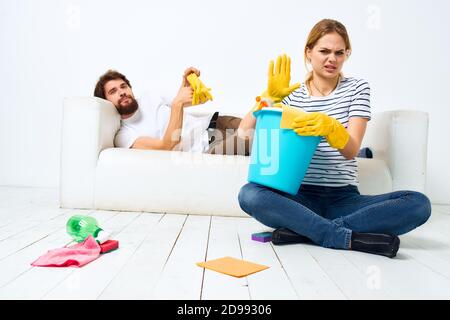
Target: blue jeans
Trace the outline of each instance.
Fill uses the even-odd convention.
[[[413,191],[399,191],[378,195],[360,195],[357,187],[350,185],[342,187],[330,187],[307,185],[302,185],[297,195],[293,196],[255,183],[248,183],[241,188],[238,199],[242,210],[263,224],[272,228],[284,227],[309,238],[315,243],[324,247],[348,249],[350,245],[352,231],[364,233],[381,233],[399,235],[409,232],[427,221],[431,213],[431,205],[429,200],[424,194]]]

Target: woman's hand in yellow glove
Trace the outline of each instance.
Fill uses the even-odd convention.
[[[349,134],[343,125],[336,119],[326,115],[325,113],[313,112],[310,113],[306,112],[293,120],[292,126],[293,130],[299,135],[304,136],[324,136],[327,140],[331,147],[338,149],[343,149],[346,145],[349,139]]]
[[[267,90],[261,95],[270,99],[274,102],[280,102],[287,96],[300,87],[299,83],[290,86],[290,82],[291,78],[290,74],[291,68],[291,59],[285,54],[281,56],[278,56],[275,69],[274,68],[274,62],[270,61],[269,65],[268,76],[268,83]]]

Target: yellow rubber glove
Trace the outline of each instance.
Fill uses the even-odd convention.
[[[343,149],[348,142],[350,136],[344,126],[336,119],[319,112],[312,112],[310,113],[306,112],[295,118],[292,127],[297,134],[303,136],[325,136],[331,147],[338,149]]]
[[[275,103],[280,102],[287,96],[300,87],[299,83],[290,86],[290,82],[291,78],[290,74],[291,68],[291,59],[285,54],[281,56],[278,56],[275,68],[274,70],[274,62],[270,61],[269,65],[268,74],[268,83],[267,90],[260,96],[267,98],[271,100]]]
[[[189,83],[193,90],[193,94],[192,103],[193,107],[195,105],[202,104],[208,101],[209,100],[213,100],[213,98],[209,91],[211,90],[211,88],[207,88],[203,83],[197,76],[195,73],[192,73],[186,77]]]

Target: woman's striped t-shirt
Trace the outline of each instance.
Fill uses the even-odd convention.
[[[354,117],[371,118],[370,99],[370,88],[368,82],[362,79],[348,78],[342,78],[336,89],[330,95],[323,97],[311,97],[305,84],[303,85],[283,100],[283,104],[298,107],[307,112],[320,112],[339,120],[346,129],[348,125],[349,118]],[[358,186],[357,167],[356,159],[346,160],[338,150],[330,146],[324,137],[320,143],[313,157],[302,184],[326,186],[336,187],[350,185]]]

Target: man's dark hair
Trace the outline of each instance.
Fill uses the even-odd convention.
[[[122,79],[131,89],[131,85],[129,81],[126,77],[126,76],[117,71],[113,70],[110,69],[104,74],[100,77],[95,87],[94,94],[95,97],[100,97],[98,98],[106,99],[106,97],[104,91],[104,87],[107,82],[113,80]]]

